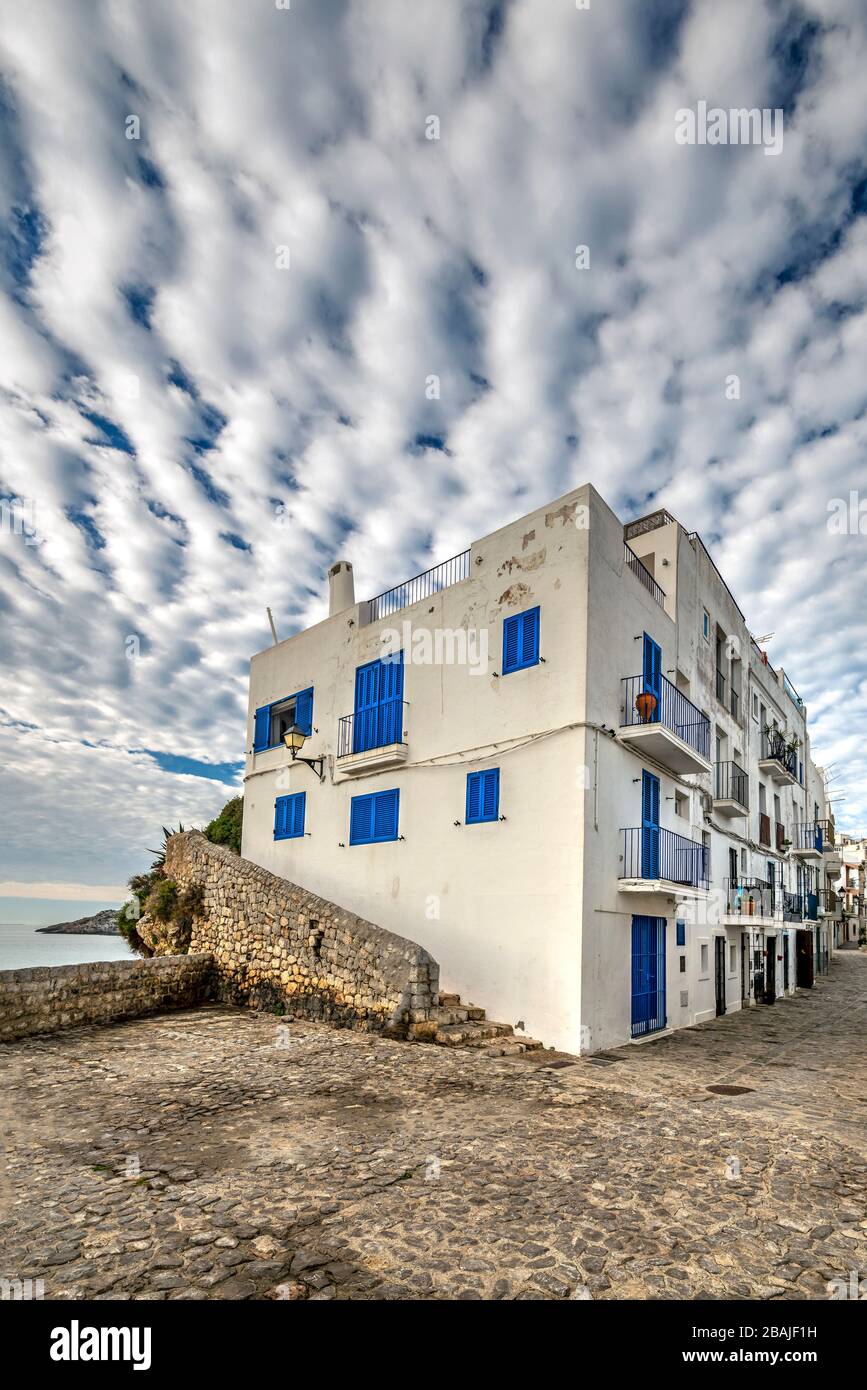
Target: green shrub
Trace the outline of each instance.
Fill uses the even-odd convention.
[[[216,844],[224,845],[240,854],[241,846],[243,811],[243,797],[237,796],[228,801],[217,816],[205,829],[204,833],[207,839]]]

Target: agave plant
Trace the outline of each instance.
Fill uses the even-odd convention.
[[[164,842],[162,847],[158,850],[148,847],[149,852],[156,856],[152,865],[153,868],[162,868],[165,863],[167,841],[174,833],[184,833],[184,826],[180,823],[177,830],[172,830],[164,826],[162,828],[164,836]]]

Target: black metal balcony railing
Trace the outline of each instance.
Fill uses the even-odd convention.
[[[781,853],[785,853],[787,847],[786,842],[786,831],[785,826],[782,822],[775,821],[775,841],[776,849]]]
[[[773,918],[775,910],[775,889],[763,880],[755,879],[739,879],[735,881],[726,878],[725,883],[727,915],[745,918],[759,917],[764,918]]]
[[[817,921],[819,916],[818,907],[819,900],[817,892],[808,892],[803,895],[803,920],[813,921]]]
[[[392,613],[409,606],[469,577],[471,551],[468,549],[458,555],[427,570],[371,599],[368,605],[368,621],[374,622]]]
[[[770,818],[765,812],[759,812],[759,843],[766,847],[770,847],[771,843]]]
[[[623,865],[620,878],[664,880],[684,886],[707,889],[709,885],[708,868],[708,852],[704,845],[662,828],[638,827],[623,829]]]
[[[797,851],[812,850],[821,853],[824,848],[824,839],[823,832],[820,822],[815,822],[794,823],[792,830],[792,848]]]
[[[797,750],[788,746],[784,736],[779,730],[765,729],[762,734],[761,753],[761,760],[775,760],[793,777],[797,780],[798,775],[797,766]]]
[[[726,680],[723,672],[717,669],[716,674],[716,696],[721,702],[725,702],[725,694]]]
[[[820,889],[818,894],[820,909],[827,915],[836,916],[840,913],[841,903],[840,898],[835,890],[831,889]]]
[[[653,577],[648,569],[627,543],[624,543],[624,556],[625,564],[633,573],[661,606],[664,606],[665,592]]]
[[[800,922],[804,920],[804,900],[802,894],[785,891],[783,895],[783,920],[787,922]]]
[[[649,724],[660,724],[681,738],[702,757],[708,760],[710,751],[710,721],[694,704],[664,676],[658,676],[656,685],[642,675],[622,679],[623,699],[622,723],[626,726]]]
[[[723,761],[715,764],[714,774],[714,795],[716,800],[734,800],[746,810],[749,810],[748,785],[749,780],[747,773],[734,761]]]
[[[340,718],[338,732],[338,758],[387,746],[405,741],[404,724],[404,710],[407,702],[397,699]]]

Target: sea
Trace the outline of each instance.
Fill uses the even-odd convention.
[[[134,954],[123,937],[82,934],[40,934],[36,926],[1,923],[0,928],[0,971],[37,966],[53,966],[132,958]]]

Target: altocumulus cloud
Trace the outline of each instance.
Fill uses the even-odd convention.
[[[114,882],[142,865],[161,821],[203,821],[237,785],[231,772],[243,750],[247,657],[269,641],[264,611],[271,604],[282,636],[323,615],[324,568],[339,550],[352,554],[360,593],[374,592],[461,548],[474,536],[588,479],[625,515],[663,503],[709,542],[755,632],[776,631],[770,655],[788,668],[816,716],[816,755],[851,765],[846,822],[865,816],[864,537],[828,532],[828,500],[864,489],[867,319],[867,21],[861,1],[608,0],[583,10],[566,0],[293,0],[290,9],[227,0],[3,3],[0,60],[0,495],[32,500],[36,534],[0,536],[5,876]],[[785,148],[772,160],[755,147],[684,147],[674,140],[676,112],[702,101],[719,108],[783,108]],[[576,269],[576,246],[589,247],[589,268]]]

